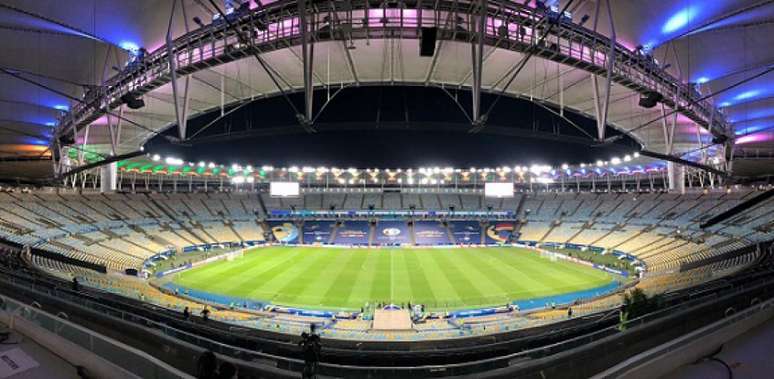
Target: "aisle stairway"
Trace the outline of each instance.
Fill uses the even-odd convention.
[[[237,237],[241,241],[245,241],[245,240],[237,231],[233,226],[233,223],[229,222],[224,222],[224,223]]]

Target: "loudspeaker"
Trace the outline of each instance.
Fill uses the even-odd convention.
[[[138,270],[134,268],[129,268],[125,269],[125,274],[131,276],[137,276],[138,274]]]
[[[121,101],[126,104],[131,109],[139,109],[144,107],[145,105],[144,101],[140,98],[136,98],[133,94],[129,93],[127,93],[120,98]]]
[[[420,48],[420,56],[431,57],[434,55],[436,43],[437,33],[437,27],[424,27],[421,29]]]
[[[497,31],[498,37],[505,38],[507,38],[509,33],[508,28],[506,25],[502,25],[498,27]]]
[[[658,92],[650,91],[645,94],[645,96],[641,96],[639,102],[639,106],[646,108],[652,108],[657,105],[658,102],[662,100],[663,96]]]

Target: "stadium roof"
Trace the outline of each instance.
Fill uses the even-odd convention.
[[[106,0],[0,0],[0,34],[3,50],[0,60],[0,157],[26,157],[51,156],[49,146],[64,115],[79,105],[88,88],[95,88],[124,68],[130,50],[143,46],[150,52],[163,51],[168,27],[172,38],[180,41],[187,29],[194,32],[200,27],[192,21],[196,17],[208,24],[216,12],[208,0],[140,0],[128,1]],[[751,0],[690,1],[686,0],[609,2],[613,23],[608,20],[606,1],[576,0],[569,5],[573,22],[608,36],[615,35],[617,43],[633,53],[639,45],[654,56],[670,75],[686,83],[699,83],[698,91],[712,103],[723,110],[725,121],[733,126],[737,145],[771,150],[774,139],[774,51],[769,48],[774,30],[774,5],[771,1]],[[391,34],[320,40],[314,46],[313,86],[331,91],[352,84],[423,84],[466,89],[472,85],[471,43],[457,39],[441,39],[434,57],[419,57],[419,39],[397,33],[404,28],[393,28]],[[209,65],[190,74],[190,116],[249,99],[280,96],[272,77],[287,92],[304,91],[302,49],[299,42],[286,42],[264,49],[262,62],[249,55],[218,65]],[[109,153],[111,134],[108,121],[115,123],[119,112],[124,121],[118,133],[116,155],[137,150],[147,139],[176,123],[173,89],[168,80],[144,94],[145,107],[137,110],[115,108],[112,121],[103,115],[88,122],[94,127],[77,129],[75,141],[91,152]],[[591,116],[595,114],[591,75],[586,70],[537,55],[531,58],[506,90],[506,94],[564,106]],[[608,125],[628,132],[646,148],[659,152],[667,151],[666,137],[659,119],[663,114],[659,106],[647,110],[637,105],[640,94],[616,81],[611,88]],[[510,48],[493,38],[485,42],[481,86],[484,92],[497,93],[525,52]],[[694,152],[712,141],[712,134],[682,113],[677,119],[673,152]],[[395,11],[379,9],[380,3],[371,1],[368,15],[376,30],[381,20],[393,18]],[[289,15],[297,10],[296,2],[264,2],[280,6]],[[337,3],[341,10],[358,8],[359,1]],[[549,1],[545,4],[562,8],[570,1]],[[416,8],[416,0],[406,4],[406,8]],[[267,76],[262,63],[273,73]],[[605,81],[602,74],[599,86],[603,88]],[[328,1],[314,4],[328,7]],[[41,173],[52,166],[47,162]]]

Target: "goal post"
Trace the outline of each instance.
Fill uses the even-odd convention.
[[[235,260],[235,259],[243,257],[244,253],[244,249],[242,249],[229,253],[227,253],[226,260],[230,262],[231,261]]]

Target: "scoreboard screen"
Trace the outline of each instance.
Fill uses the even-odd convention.
[[[505,198],[509,198],[514,197],[514,183],[485,183],[485,197]]]
[[[270,182],[270,196],[275,197],[296,197],[300,196],[300,187],[298,182]]]

